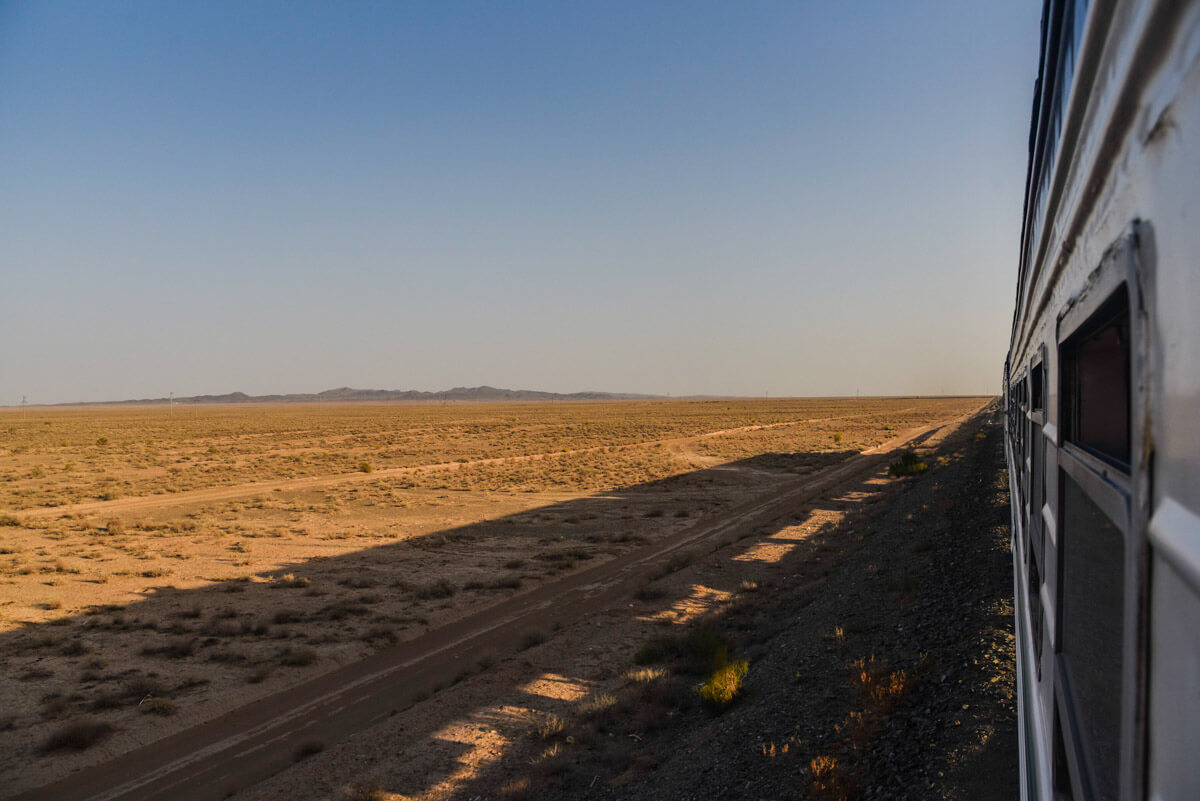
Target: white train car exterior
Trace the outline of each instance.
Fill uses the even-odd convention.
[[[1200,800],[1200,0],[1045,0],[1041,59],[1033,109],[1017,297],[1005,376],[1007,450],[1012,492],[1022,799]]]

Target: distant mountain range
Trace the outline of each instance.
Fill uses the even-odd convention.
[[[392,401],[586,401],[651,399],[663,396],[637,394],[596,392],[559,393],[525,390],[513,390],[484,386],[474,387],[458,387],[443,391],[430,392],[411,390],[356,389],[345,387],[313,393],[279,394],[252,396],[242,392],[235,392],[219,395],[201,395],[173,398],[175,404],[273,403]],[[170,397],[102,402],[110,404],[165,404],[171,402]]]

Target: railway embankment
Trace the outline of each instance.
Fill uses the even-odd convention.
[[[777,562],[756,588],[717,614],[702,616],[679,634],[647,640],[636,652],[625,687],[572,717],[557,719],[534,734],[533,759],[462,787],[457,797],[653,799],[893,798],[930,799],[1011,799],[1018,794],[1018,758],[1007,480],[1003,463],[1001,418],[993,407],[933,447],[917,451],[927,469],[894,481],[858,506],[845,494],[825,504],[844,513],[836,523],[807,534],[802,547]],[[712,703],[712,681],[730,691],[725,703]],[[698,691],[708,682],[708,704]]]

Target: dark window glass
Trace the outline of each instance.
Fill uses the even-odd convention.
[[[1042,365],[1038,365],[1031,373],[1031,406],[1034,411],[1041,411],[1044,407],[1044,369]]]
[[[1052,773],[1056,801],[1059,794],[1068,799],[1074,799],[1071,785],[1064,738],[1061,721],[1057,712],[1054,716],[1054,735]]]
[[[1040,560],[1043,555],[1042,534],[1043,522],[1042,515],[1044,479],[1043,480],[1045,448],[1041,425],[1033,424],[1031,428],[1031,448],[1032,452],[1030,486],[1030,513],[1031,528],[1036,557]]]
[[[1029,606],[1031,637],[1033,645],[1034,661],[1038,678],[1041,674],[1041,657],[1043,649],[1043,630],[1044,626],[1043,607],[1041,602],[1040,589],[1042,583],[1038,560],[1031,552],[1027,568],[1029,586],[1027,590]]]
[[[1066,688],[1076,724],[1075,736],[1097,801],[1118,798],[1120,723],[1121,716],[1124,592],[1124,542],[1121,533],[1070,476],[1060,471],[1060,486],[1063,490],[1061,553],[1062,563],[1062,659],[1066,676]]]
[[[1063,407],[1066,438],[1126,468],[1130,460],[1130,366],[1129,317],[1126,293],[1123,289],[1062,346],[1063,380]]]

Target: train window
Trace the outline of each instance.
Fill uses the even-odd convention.
[[[1041,572],[1039,568],[1038,559],[1031,554],[1028,563],[1028,589],[1030,627],[1036,673],[1040,680],[1041,674],[1041,662],[1044,620],[1044,616],[1040,593],[1041,585]]]
[[[1033,411],[1041,411],[1044,407],[1044,366],[1040,364],[1035,367],[1031,373],[1031,407]]]
[[[1122,695],[1125,545],[1121,532],[1066,471],[1060,471],[1063,531],[1060,544],[1061,574],[1060,594],[1062,607],[1061,659],[1065,675],[1065,689],[1073,719],[1073,733],[1096,800],[1117,798]]]
[[[1130,457],[1130,371],[1129,316],[1127,291],[1123,287],[1061,346],[1062,370],[1062,403],[1064,435],[1067,439],[1120,466],[1128,468]]]
[[[1044,481],[1043,474],[1044,468],[1045,448],[1041,425],[1034,423],[1031,427],[1031,445],[1030,510],[1031,531],[1033,535],[1033,545],[1036,557],[1039,561],[1043,558],[1042,527],[1042,520],[1041,511],[1044,500]]]

